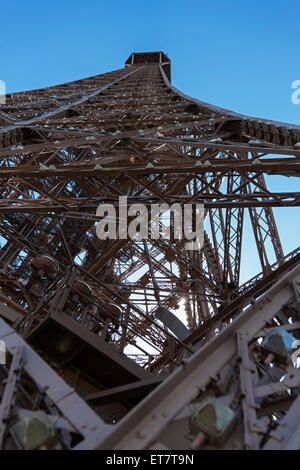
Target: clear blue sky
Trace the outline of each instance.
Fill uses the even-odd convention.
[[[300,124],[300,105],[291,104],[291,81],[300,80],[299,42],[300,20],[300,0],[287,0],[283,2],[267,0],[227,0],[210,2],[199,0],[116,0],[112,1],[92,0],[52,0],[48,2],[12,0],[1,4],[0,79],[6,82],[8,92],[44,87],[105,72],[122,67],[124,62],[131,52],[163,50],[172,59],[172,83],[184,92],[202,100],[242,113]],[[299,209],[285,209],[275,210],[286,251],[290,251],[298,245]],[[283,191],[299,190],[299,181],[284,178],[277,181],[276,189]]]
[[[100,73],[122,67],[125,60],[132,51],[164,50],[172,60],[172,76],[174,85],[187,93],[199,98],[243,113],[292,122],[300,124],[300,105],[293,105],[291,101],[291,82],[300,78],[299,44],[300,18],[300,0],[286,0],[282,2],[267,0],[204,1],[200,0],[116,0],[112,1],[92,0],[53,0],[46,2],[27,0],[10,0],[1,3],[0,79],[6,80],[8,92],[42,87]]]

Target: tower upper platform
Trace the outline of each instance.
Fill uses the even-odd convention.
[[[167,55],[161,51],[156,52],[145,52],[137,53],[135,52],[131,54],[125,62],[125,67],[132,66],[130,65],[154,64],[156,63],[161,65],[165,72],[170,82],[171,80],[171,62]]]

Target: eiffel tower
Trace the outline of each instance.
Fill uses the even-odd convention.
[[[131,53],[122,69],[61,85],[8,95],[0,108],[1,211],[0,235],[0,345],[6,348],[5,364],[1,365],[0,449],[65,448],[69,449],[114,448],[180,449],[193,448],[300,448],[299,431],[294,421],[300,383],[291,344],[300,338],[299,315],[299,247],[290,253],[284,253],[272,208],[300,206],[299,193],[274,190],[279,176],[299,176],[300,126],[245,116],[192,98],[177,90],[171,83],[171,61],[164,52]],[[143,204],[149,212],[152,204],[200,204],[204,206],[204,233],[202,246],[195,250],[185,249],[184,240],[173,237],[100,239],[97,234],[98,208],[107,203],[120,210],[120,198],[127,197],[128,205]],[[247,261],[250,257],[258,260],[260,267],[256,275],[247,281]],[[289,430],[288,436],[280,440],[281,425]],[[171,216],[169,220],[171,235],[177,225]],[[147,433],[137,427],[142,415]],[[157,421],[149,412],[158,404]],[[163,213],[159,215],[160,231],[165,224]]]

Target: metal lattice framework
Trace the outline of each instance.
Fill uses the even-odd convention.
[[[171,66],[169,58],[163,52],[131,54],[123,69],[54,87],[8,95],[6,104],[0,106],[0,271],[0,313],[35,350],[109,423],[117,422],[186,357],[218,334],[256,298],[263,294],[279,277],[299,263],[299,249],[287,254],[283,251],[272,208],[300,206],[300,193],[268,190],[267,183],[273,176],[299,176],[300,148],[300,126],[247,117],[188,97],[171,85]],[[96,236],[97,207],[107,202],[118,208],[119,196],[127,196],[129,204],[171,204],[203,203],[205,210],[204,246],[197,251],[185,251],[183,241],[174,238],[142,241],[129,239],[101,240]],[[183,340],[174,336],[155,316],[159,307],[183,314],[191,334]],[[245,249],[258,257],[262,271],[245,283],[241,283],[242,257]],[[243,236],[246,229],[252,232],[253,244],[244,246]],[[104,365],[100,372],[96,365],[100,359]]]
[[[112,430],[103,440],[98,449],[140,449],[163,450],[207,449],[296,450],[300,448],[299,420],[300,416],[300,372],[292,362],[277,359],[271,369],[267,360],[262,360],[260,341],[278,330],[279,324],[281,332],[299,335],[300,291],[300,270],[298,265],[283,275],[259,300],[255,302],[215,338],[186,361]],[[191,418],[197,409],[207,402],[230,409],[232,414],[232,423],[226,427],[219,426],[218,432],[214,433],[214,424],[222,421],[222,415],[199,417],[199,429],[195,431],[191,425]],[[194,435],[201,430],[201,441]]]

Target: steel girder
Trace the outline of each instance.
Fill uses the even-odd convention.
[[[103,422],[81,398],[74,391],[4,320],[0,317],[0,340],[5,342],[7,365],[1,365],[1,393],[2,399],[0,405],[0,446],[2,450],[20,449],[25,442],[20,441],[14,431],[14,426],[23,419],[33,417],[36,410],[43,410],[55,435],[55,439],[50,448],[54,445],[58,449],[81,450],[90,449],[99,443],[106,433],[110,430],[111,426]]]
[[[268,291],[238,316],[235,320],[191,357],[184,360],[181,366],[169,376],[166,380],[130,413],[104,438],[98,449],[152,449],[179,450],[191,448],[190,418],[196,410],[208,397],[212,397],[235,412],[236,419],[230,433],[223,441],[216,439],[207,431],[206,439],[201,448],[206,449],[286,449],[295,450],[300,448],[299,424],[299,405],[300,373],[296,365],[290,360],[285,363],[275,361],[272,368],[262,361],[260,341],[273,331],[283,330],[297,336],[299,332],[300,294],[300,269],[299,265],[280,277]],[[210,415],[210,421],[214,423],[214,417]]]

